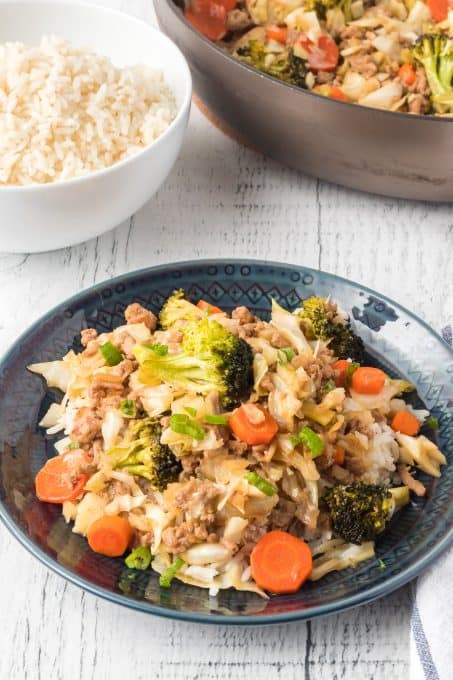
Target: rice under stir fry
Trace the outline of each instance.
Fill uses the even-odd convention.
[[[350,329],[345,316],[329,299],[310,298],[291,314],[273,301],[270,322],[261,320],[241,306],[230,315],[201,301],[196,306],[179,290],[168,299],[158,317],[135,302],[125,309],[126,324],[104,334],[89,328],[81,332],[82,353],[69,352],[63,359],[28,367],[65,393],[60,404],[53,404],[40,424],[48,433],[65,435],[55,444],[60,455],[48,461],[35,480],[39,499],[62,504],[65,520],[73,522],[73,531],[87,537],[92,549],[117,557],[130,551],[125,564],[136,569],[151,568],[160,574],[161,586],[169,586],[173,577],[215,593],[226,588],[258,592],[290,592],[261,576],[263,539],[287,538],[305,549],[310,560],[303,575],[290,586],[296,590],[307,576],[315,581],[329,572],[350,567],[374,557],[374,541],[398,508],[409,501],[409,491],[424,496],[425,486],[412,475],[418,469],[437,478],[446,459],[433,442],[418,430],[436,426],[428,411],[414,409],[400,396],[413,387],[365,364],[363,343]]]

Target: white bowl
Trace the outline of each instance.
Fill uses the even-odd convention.
[[[0,2],[0,42],[17,41],[36,46],[43,35],[54,34],[67,39],[77,47],[88,47],[109,58],[119,67],[141,63],[160,68],[176,99],[178,112],[176,118],[158,139],[138,153],[106,169],[96,171],[81,177],[52,183],[23,186],[0,186],[0,252],[36,252],[55,249],[81,242],[111,229],[140,208],[157,190],[169,173],[179,153],[189,116],[191,97],[191,76],[186,60],[174,43],[156,29],[141,21],[123,13],[101,7],[66,1],[19,0],[12,2]]]

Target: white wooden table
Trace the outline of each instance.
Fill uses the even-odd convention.
[[[108,234],[74,248],[38,255],[0,255],[0,282],[4,303],[0,323],[0,354],[32,322],[52,306],[77,291],[111,276],[149,265],[197,257],[253,257],[314,266],[354,279],[397,299],[438,329],[453,321],[453,219],[450,207],[410,203],[360,194],[302,176],[240,146],[215,129],[194,109],[181,157],[163,188],[140,212]],[[0,526],[0,680],[218,680],[269,679],[302,680],[399,680],[407,677],[409,668],[409,586],[360,609],[307,623],[255,629],[177,623],[129,611],[82,592],[49,571],[25,551]],[[107,4],[153,21],[151,0],[104,0]]]

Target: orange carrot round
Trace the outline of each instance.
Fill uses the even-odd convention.
[[[419,422],[415,416],[406,410],[402,410],[397,412],[394,416],[392,420],[391,425],[394,430],[406,435],[413,436],[417,435],[419,431],[420,427]]]
[[[439,22],[443,21],[447,19],[449,6],[448,0],[427,0],[427,5],[432,17],[435,22]]]
[[[196,306],[202,310],[207,312],[210,316],[210,314],[214,314],[223,313],[223,310],[216,306],[211,304],[204,300],[199,300]]]
[[[313,91],[324,96],[344,101],[348,101],[348,98],[342,90],[338,87],[334,85],[324,84],[314,86]]]
[[[120,516],[109,516],[105,515],[94,522],[89,528],[87,534],[88,543],[93,551],[107,556],[114,557],[121,556],[127,549],[132,536],[132,530],[128,521]]]
[[[283,531],[274,530],[264,535],[256,544],[251,553],[251,565],[252,575],[257,584],[262,588],[273,593],[279,594],[296,592],[311,574],[312,568],[312,554],[307,544],[301,540]]]
[[[50,503],[63,503],[63,502],[76,499],[82,492],[85,485],[88,480],[88,475],[82,472],[83,467],[86,466],[89,460],[85,451],[81,449],[75,449],[54,457],[47,461],[43,468],[37,474],[35,480],[36,495],[42,501]]]
[[[250,445],[268,444],[278,432],[278,424],[269,412],[265,408],[258,404],[252,405],[261,411],[263,418],[260,422],[252,423],[247,414],[247,410],[243,405],[235,410],[229,419],[229,426],[238,439],[245,442]]]
[[[342,447],[337,445],[335,448],[334,460],[335,464],[340,465],[340,466],[344,464],[345,458],[345,449]]]
[[[335,382],[337,387],[344,387],[346,382],[348,371],[350,364],[347,360],[337,360],[331,367],[336,371],[336,375]]]
[[[374,395],[379,393],[384,386],[387,376],[382,370],[374,367],[358,367],[352,375],[351,384],[352,389],[361,394]]]
[[[407,86],[414,84],[416,77],[416,72],[413,66],[409,63],[405,63],[398,69],[398,74],[401,81]]]
[[[266,27],[266,32],[268,40],[273,40],[283,44],[286,44],[288,36],[288,30],[286,27],[280,26],[276,24],[271,24]]]

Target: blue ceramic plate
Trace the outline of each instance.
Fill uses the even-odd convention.
[[[72,582],[93,593],[135,609],[163,616],[200,622],[247,624],[272,623],[311,618],[355,606],[386,594],[412,579],[452,543],[453,439],[453,352],[426,324],[392,301],[356,284],[329,274],[297,266],[241,260],[215,260],[172,264],[155,267],[121,276],[76,295],[51,311],[22,335],[0,363],[0,514],[7,527],[24,546],[49,567]],[[125,568],[121,559],[110,559],[92,553],[84,539],[74,534],[61,516],[60,507],[41,503],[35,498],[33,478],[46,459],[54,455],[53,442],[37,424],[52,400],[60,395],[48,392],[40,378],[26,371],[27,364],[59,358],[72,347],[77,348],[80,329],[93,326],[101,332],[110,330],[123,322],[123,311],[130,302],[137,301],[156,312],[171,291],[183,286],[193,299],[204,298],[228,311],[239,305],[248,305],[256,314],[267,317],[272,297],[290,309],[309,295],[331,295],[350,315],[356,331],[363,337],[371,360],[393,375],[401,375],[416,385],[419,398],[440,421],[439,442],[449,461],[440,479],[422,478],[428,488],[427,498],[415,500],[401,512],[377,543],[377,559],[360,564],[358,568],[331,574],[316,583],[308,583],[296,594],[274,597],[267,601],[248,593],[222,590],[216,598],[210,598],[206,591],[176,583],[168,590],[160,589],[155,575],[140,573],[137,577]]]

